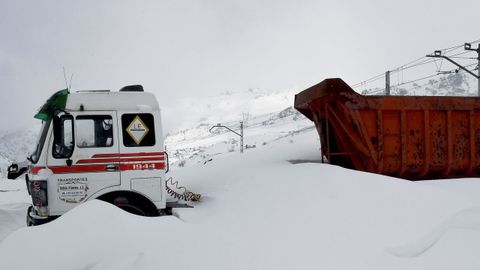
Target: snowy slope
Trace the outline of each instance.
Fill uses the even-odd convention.
[[[208,96],[197,99],[186,99],[176,108],[177,114],[186,119],[183,124],[177,129],[168,133],[165,140],[165,144],[170,157],[170,164],[174,167],[189,166],[193,164],[203,164],[212,160],[218,155],[230,152],[238,152],[240,147],[240,137],[225,129],[216,129],[209,132],[212,126],[220,123],[240,133],[240,121],[244,122],[244,141],[245,151],[264,146],[283,137],[287,137],[304,130],[313,128],[312,123],[292,107],[294,100],[295,91],[266,91],[255,89],[239,92],[225,92],[215,96]]]
[[[165,142],[170,158],[170,164],[173,166],[181,166],[209,162],[217,155],[229,152],[239,152],[240,144],[240,140],[239,136],[225,129],[215,129],[209,132],[216,122],[208,123],[204,122],[193,128],[178,131],[170,135],[166,138]],[[288,107],[280,111],[261,115],[251,115],[248,119],[244,119],[244,141],[245,151],[264,146],[279,139],[292,136],[297,133],[314,128],[311,121],[307,119],[292,107]],[[240,125],[239,121],[223,122],[222,125],[229,127],[240,133]]]
[[[413,182],[349,170],[318,163],[318,140],[314,131],[307,131],[288,138],[282,138],[261,148],[252,149],[244,154],[229,153],[204,165],[194,165],[172,171],[172,175],[194,190],[203,193],[204,199],[193,208],[177,210],[176,216],[152,218],[133,216],[105,203],[93,201],[76,208],[52,223],[34,228],[21,228],[10,233],[0,244],[0,260],[4,269],[30,269],[33,261],[36,269],[303,269],[478,269],[480,244],[480,200],[473,190],[480,191],[479,179],[438,181],[434,182]],[[13,226],[16,211],[22,204],[2,204],[0,210],[12,213],[12,221],[4,219],[1,223]],[[311,160],[306,163],[289,162],[289,160]]]
[[[29,153],[31,153],[36,144],[37,136],[40,129],[40,125],[35,126],[21,130],[4,131],[0,131],[0,178],[6,178],[6,168],[13,162],[21,162],[25,160]]]
[[[477,80],[472,76],[462,71],[456,73],[448,74],[418,82],[411,82],[411,83],[400,81],[401,86],[394,86],[397,84],[392,83],[391,95],[399,95],[406,96],[404,95],[417,96],[477,96],[478,89],[477,88]],[[383,95],[385,90],[384,86],[380,87],[375,87],[364,89],[365,88],[359,89],[363,95]]]
[[[226,91],[217,95],[196,97],[188,97],[179,102],[162,108],[162,111],[168,116],[164,116],[166,122],[175,121],[172,132],[188,129],[206,123],[212,124],[229,122],[241,120],[250,116],[255,116],[278,112],[281,110],[293,105],[296,90],[280,91],[274,91],[255,89],[249,89],[245,91]],[[173,115],[173,119],[168,118]]]

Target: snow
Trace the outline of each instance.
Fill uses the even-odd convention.
[[[305,268],[342,269],[478,269],[480,262],[478,255],[480,248],[480,199],[472,194],[480,190],[479,179],[461,179],[423,182],[414,182],[345,169],[335,166],[319,163],[318,137],[314,130],[307,130],[293,136],[279,139],[262,147],[251,149],[242,155],[236,152],[219,155],[210,162],[174,169],[170,174],[192,190],[203,194],[203,200],[195,204],[195,209],[177,209],[174,216],[149,218],[134,216],[101,201],[90,201],[74,209],[51,223],[36,227],[20,227],[27,201],[24,192],[14,191],[12,198],[4,199],[5,192],[0,194],[1,227],[4,239],[0,244],[0,259],[3,269],[30,269],[34,265],[36,269],[297,269]],[[2,188],[11,182],[1,181]],[[16,189],[15,185],[9,184],[9,188]]]
[[[4,131],[0,131],[0,178],[7,176],[6,168],[13,162],[21,162],[25,160],[29,153],[31,153],[33,149],[36,144],[37,139],[37,135],[40,129],[40,125],[35,125],[31,127],[26,129]]]
[[[239,136],[222,128],[217,128],[209,132],[210,128],[215,124],[209,124],[205,123],[199,126],[185,130],[180,131],[167,137],[165,141],[170,157],[170,163],[175,166],[183,166],[186,164],[204,163],[218,155],[227,152],[239,152]],[[252,117],[250,117],[249,121],[244,123],[244,143],[246,152],[253,148],[262,147],[270,143],[283,138],[292,137],[297,133],[314,129],[313,123],[290,107],[279,112]],[[223,125],[240,132],[238,122],[228,122]]]
[[[226,92],[218,97],[209,97],[199,101],[186,101],[182,106],[189,118],[182,129],[170,132],[165,141],[172,166],[168,175],[193,192],[202,193],[202,201],[194,203],[195,209],[175,209],[174,216],[149,218],[132,215],[104,202],[93,200],[75,208],[53,222],[37,227],[25,227],[25,215],[30,201],[23,178],[13,181],[0,178],[0,269],[163,269],[365,269],[478,269],[480,244],[480,182],[477,178],[413,182],[379,175],[350,170],[320,162],[319,139],[312,123],[290,107],[293,102],[291,93],[251,90],[240,93]],[[12,161],[20,161],[35,142],[34,128],[0,134],[0,165],[3,169]],[[222,131],[210,133],[209,128],[219,122],[238,131],[241,119],[245,125],[245,144],[249,146],[243,155],[239,153],[239,137],[231,133]]]
[[[418,72],[419,71],[412,72],[414,77],[404,76],[403,72],[397,76],[393,76],[391,84],[391,95],[410,96],[477,96],[478,92],[476,78],[467,73],[462,70],[455,72],[442,75],[441,74],[436,78],[428,78],[418,81],[415,80],[424,76],[432,74],[432,69],[427,68],[427,73],[423,74]],[[364,95],[385,95],[385,84],[384,80],[376,80],[373,85],[368,83],[357,86],[356,90]]]
[[[31,200],[26,190],[25,181],[20,180],[18,181],[12,181],[0,178],[0,241],[4,239],[9,234],[19,228],[26,226],[26,212]]]
[[[276,91],[256,89],[251,88],[245,91],[226,91],[217,95],[204,96],[200,97],[191,97],[185,98],[179,102],[171,105],[172,107],[162,108],[162,111],[168,112],[176,117],[165,119],[166,124],[173,121],[175,129],[182,130],[190,128],[203,123],[215,124],[235,121],[253,115],[263,115],[277,112],[293,104],[296,91],[292,89],[284,91]],[[175,111],[175,114],[170,113]]]

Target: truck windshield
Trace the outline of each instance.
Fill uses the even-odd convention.
[[[33,163],[37,163],[38,161],[44,145],[48,131],[50,125],[51,119],[48,120],[43,122],[41,127],[40,132],[38,136],[37,144],[35,150],[31,156],[30,155],[29,160]]]

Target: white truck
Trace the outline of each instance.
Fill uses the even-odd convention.
[[[189,206],[176,203],[167,204],[165,174],[168,169],[168,157],[164,150],[160,110],[155,95],[143,91],[143,87],[139,85],[131,85],[123,88],[117,92],[102,90],[80,91],[71,94],[67,89],[57,92],[43,105],[34,117],[43,121],[35,152],[22,164],[12,164],[8,169],[8,179],[14,179],[25,173],[27,188],[33,202],[27,213],[27,225],[39,225],[56,218],[81,203],[93,199],[99,199],[113,204],[133,214],[152,216],[171,214],[171,207]]]

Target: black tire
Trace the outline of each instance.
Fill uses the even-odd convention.
[[[142,216],[147,216],[146,212],[141,208],[137,206],[130,204],[118,204],[116,206],[125,211],[132,214]]]
[[[120,192],[118,193],[108,194],[104,196],[99,197],[99,199],[112,204],[129,213],[141,216],[158,216],[159,213],[155,206],[149,200],[144,197],[131,193]]]

